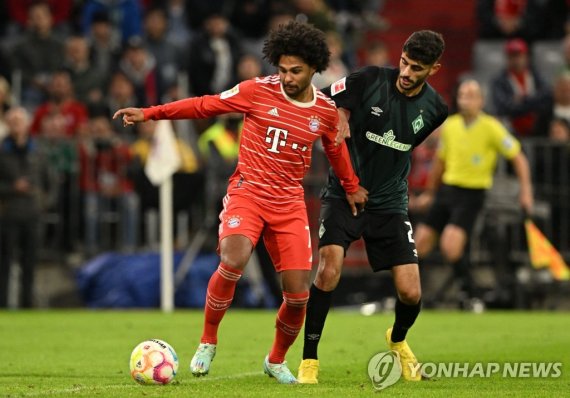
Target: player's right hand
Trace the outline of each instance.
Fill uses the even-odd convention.
[[[368,199],[368,192],[363,186],[359,186],[357,191],[351,194],[347,193],[346,197],[350,207],[353,215],[357,216],[359,212],[364,211],[364,208]]]
[[[140,122],[144,122],[144,114],[141,108],[128,107],[130,108],[126,108],[118,109],[113,116],[113,120],[121,116],[122,116],[123,123],[125,127],[130,125],[134,125],[134,123]]]

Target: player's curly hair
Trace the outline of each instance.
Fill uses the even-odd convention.
[[[442,54],[445,48],[445,44],[442,34],[429,30],[421,30],[413,33],[404,43],[403,50],[411,59],[426,65],[431,65],[438,61]]]
[[[328,66],[330,58],[330,52],[327,45],[324,33],[320,30],[308,24],[291,21],[285,25],[281,25],[276,29],[270,32],[268,39],[264,43],[263,52],[264,58],[268,60],[272,65],[277,66],[282,55],[287,55],[298,56],[306,63],[316,69],[316,72],[324,71]]]

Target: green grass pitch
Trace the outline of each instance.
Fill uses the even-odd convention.
[[[201,334],[202,311],[177,310],[172,314],[163,314],[157,311],[42,311],[0,312],[0,397],[297,397],[301,396],[332,397],[387,396],[452,397],[512,396],[547,397],[570,396],[570,317],[568,313],[545,312],[488,312],[483,314],[423,311],[407,338],[420,362],[500,363],[511,362],[562,362],[562,375],[556,378],[510,378],[497,375],[490,377],[441,377],[437,380],[414,383],[401,381],[381,391],[375,391],[367,373],[368,360],[376,353],[386,351],[384,333],[393,320],[393,314],[377,314],[366,317],[356,313],[332,311],[328,319],[320,349],[321,373],[318,385],[280,385],[262,373],[262,362],[270,346],[274,332],[274,311],[228,311],[220,329],[218,351],[209,376],[194,379],[188,366]],[[172,344],[180,359],[180,367],[174,383],[166,386],[140,386],[130,378],[128,364],[130,353],[136,344],[148,338],[160,338]],[[287,356],[290,367],[295,374],[300,361],[302,341],[299,337]]]

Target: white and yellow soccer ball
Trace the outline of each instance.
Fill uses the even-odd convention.
[[[179,364],[177,355],[173,348],[166,342],[158,339],[151,339],[142,342],[135,347],[131,354],[130,361],[130,372],[133,379],[137,382],[144,385],[157,384],[167,384],[171,382],[175,376],[177,372]]]

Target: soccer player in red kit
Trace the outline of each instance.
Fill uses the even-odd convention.
[[[284,300],[277,314],[275,339],[272,347],[264,362],[264,371],[280,383],[298,383],[287,367],[285,356],[302,327],[309,295],[309,281],[312,262],[312,250],[302,183],[303,177],[310,166],[312,144],[319,136],[334,171],[340,180],[353,213],[367,201],[367,191],[361,187],[352,167],[346,145],[337,133],[338,115],[334,103],[310,83],[314,73],[326,70],[330,55],[323,33],[309,25],[296,22],[291,22],[271,32],[263,48],[264,57],[278,68],[278,74],[242,82],[221,94],[190,98],[144,109],[134,108],[119,109],[113,118],[122,117],[126,125],[153,119],[183,119],[206,118],[229,112],[240,112],[245,114],[237,167],[230,179],[220,216],[219,237],[219,250],[221,261],[218,268],[209,281],[205,309],[205,322],[200,344],[190,364],[191,371],[196,376],[206,375],[216,352],[218,326],[233,298],[236,285],[258,240],[262,236],[277,271],[281,276]]]

